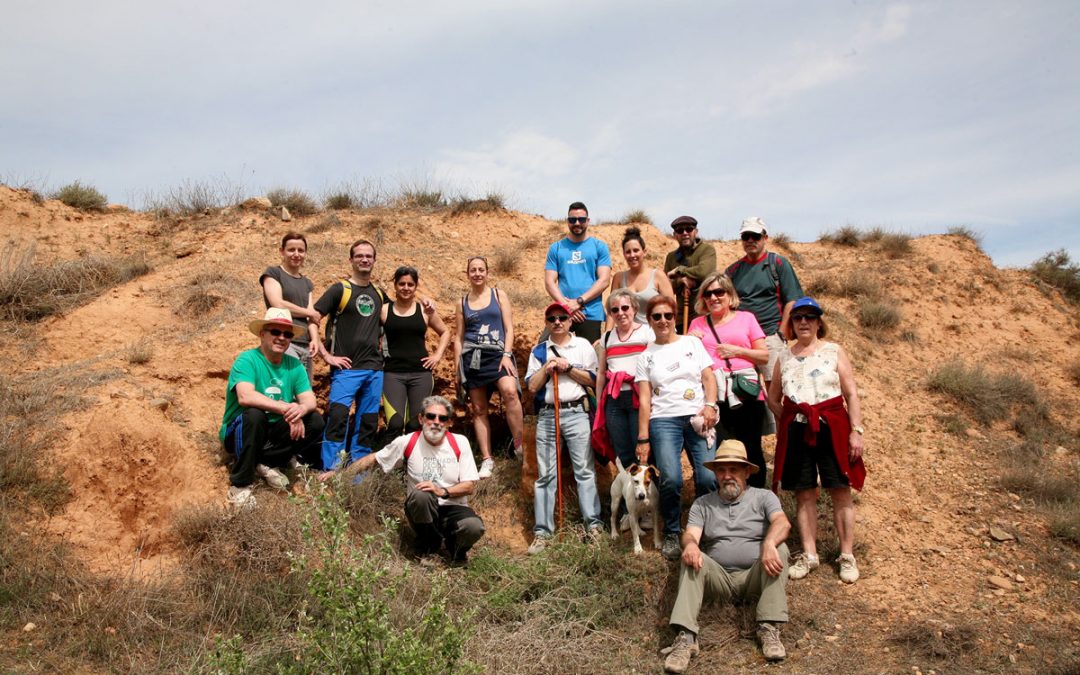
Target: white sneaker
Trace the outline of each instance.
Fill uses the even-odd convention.
[[[841,554],[837,560],[839,567],[839,577],[844,583],[853,584],[859,579],[859,571],[854,556],[850,554]]]
[[[490,457],[483,460],[479,469],[478,476],[481,479],[486,479],[491,477],[494,467],[494,463],[493,458]]]
[[[278,470],[261,464],[257,464],[255,470],[256,474],[264,479],[269,486],[276,489],[285,490],[289,487],[289,479]]]
[[[817,555],[809,555],[804,553],[800,553],[795,555],[791,564],[788,570],[788,577],[793,580],[802,579],[819,566],[819,559]]]
[[[551,538],[547,536],[536,535],[527,550],[528,555],[535,555],[545,550]]]
[[[256,500],[251,487],[249,486],[242,487],[230,486],[227,496],[228,503],[239,508],[254,508],[256,505]]]

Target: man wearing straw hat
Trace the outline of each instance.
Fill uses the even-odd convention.
[[[779,661],[787,656],[779,634],[779,625],[789,620],[785,590],[788,552],[784,542],[791,528],[777,496],[766,489],[747,487],[747,478],[761,469],[748,461],[744,444],[730,438],[720,444],[713,460],[704,463],[717,477],[719,490],[697,499],[690,510],[687,526],[682,536],[682,563],[677,595],[669,623],[679,633],[666,651],[665,671],[684,673],[692,656],[698,653],[698,615],[704,599],[756,602],[757,637],[766,661]]]
[[[289,481],[276,467],[284,466],[294,454],[309,462],[318,462],[324,425],[303,364],[295,357],[286,353],[295,334],[290,312],[286,309],[269,308],[263,319],[250,322],[248,329],[260,339],[259,346],[242,352],[233,363],[228,380],[225,411],[219,437],[234,460],[230,475],[229,503],[239,506],[255,506],[252,488],[255,476],[260,475],[272,488],[287,489]]]
[[[536,451],[538,470],[534,498],[534,539],[528,550],[529,554],[536,554],[543,550],[554,534],[556,502],[559,498],[559,450],[564,440],[572,463],[582,516],[590,538],[596,539],[602,532],[599,497],[596,486],[593,454],[590,443],[591,431],[585,387],[594,386],[598,364],[595,350],[587,339],[570,334],[571,310],[567,305],[555,302],[545,309],[545,319],[550,337],[535,347],[530,354],[526,377],[527,389],[536,396],[537,425],[536,434]]]

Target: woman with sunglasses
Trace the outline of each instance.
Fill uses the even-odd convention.
[[[804,552],[795,556],[789,569],[789,578],[800,579],[819,566],[816,544],[818,481],[829,492],[833,507],[835,527],[840,541],[839,576],[844,583],[854,583],[860,575],[853,555],[855,515],[851,489],[862,490],[866,473],[862,458],[864,447],[860,405],[851,362],[838,344],[824,341],[827,331],[821,307],[812,298],[804,297],[794,302],[789,319],[797,341],[781,353],[774,368],[773,386],[769,388],[768,404],[777,419],[777,444],[772,488],[775,492],[778,486],[795,493],[797,509],[796,518]]]
[[[635,377],[639,401],[636,453],[638,463],[645,464],[651,456],[660,473],[660,497],[665,535],[661,553],[670,561],[680,558],[682,477],[681,452],[685,448],[691,463],[697,497],[702,496],[717,489],[716,475],[703,464],[714,457],[709,442],[692,427],[691,419],[700,414],[703,419],[703,432],[715,426],[718,420],[717,387],[712,362],[698,338],[675,333],[677,302],[673,296],[655,296],[645,307],[655,338],[638,358]]]
[[[753,313],[738,310],[740,299],[730,279],[722,272],[715,272],[704,279],[695,301],[694,310],[699,316],[690,323],[689,334],[700,338],[706,351],[710,355],[717,380],[720,423],[727,437],[732,437],[742,442],[746,449],[748,461],[764,469],[765,465],[761,442],[763,418],[766,410],[765,397],[755,366],[764,366],[770,358],[764,334]],[[752,474],[747,483],[752,487],[765,488],[765,470]]]
[[[492,388],[499,392],[506,411],[506,419],[513,438],[513,454],[520,457],[523,431],[523,414],[519,394],[518,374],[512,350],[514,338],[512,311],[508,296],[503,290],[488,288],[488,269],[486,257],[474,256],[467,260],[467,273],[471,290],[462,298],[461,311],[457,313],[454,343],[455,360],[458,364],[461,386],[468,394],[472,409],[474,429],[482,457],[479,478],[491,477],[494,466],[491,448],[489,406]]]
[[[634,382],[638,358],[655,336],[651,328],[635,321],[634,317],[640,314],[637,295],[628,288],[621,288],[613,292],[608,298],[608,315],[614,319],[614,327],[603,335],[597,346],[598,366],[596,389],[598,396],[598,413],[602,408],[604,424],[613,449],[624,467],[628,467],[637,461],[635,453],[636,437],[638,430],[638,397]]]
[[[421,425],[418,418],[423,400],[431,395],[434,387],[433,370],[444,354],[451,336],[449,331],[430,300],[417,301],[418,271],[410,266],[401,266],[394,271],[394,303],[384,303],[380,309],[387,354],[385,358],[382,403],[387,425],[385,435],[387,442],[403,434],[419,430]],[[433,354],[428,354],[425,339],[430,327],[439,337],[439,342]]]
[[[320,321],[320,316],[314,308],[312,296],[314,287],[310,279],[304,276],[301,270],[306,258],[307,244],[305,235],[295,232],[289,232],[282,237],[280,251],[281,265],[267,267],[259,279],[266,308],[288,309],[293,319],[294,335],[287,353],[299,359],[304,366],[310,381],[313,372],[308,325],[309,320]]]
[[[637,311],[633,320],[640,324],[647,324],[644,308],[650,299],[658,295],[675,296],[671,283],[667,276],[657,269],[646,265],[646,246],[639,227],[631,226],[626,229],[622,241],[622,253],[628,269],[612,277],[611,293],[621,288],[629,290],[636,298]],[[614,326],[616,317],[609,313],[607,323],[609,331]]]

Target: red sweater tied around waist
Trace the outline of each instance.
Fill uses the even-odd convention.
[[[842,474],[847,478],[851,487],[856,490],[862,490],[866,475],[866,469],[861,457],[853,463],[849,461],[849,449],[850,423],[842,396],[838,396],[814,405],[803,403],[797,404],[785,396],[782,401],[783,409],[777,425],[777,439],[772,490],[778,492],[788,445],[788,430],[797,413],[802,413],[807,419],[807,424],[804,434],[804,440],[809,446],[816,447],[823,417],[830,434],[835,455]]]

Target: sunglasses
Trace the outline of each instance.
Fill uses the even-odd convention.
[[[670,321],[673,320],[675,315],[674,312],[655,312],[651,314],[651,317],[654,322],[658,322],[662,320]]]
[[[449,415],[428,412],[424,414],[425,419],[429,421],[437,421],[444,423],[448,422],[450,419]]]
[[[760,234],[747,232],[741,234],[741,240],[745,242],[746,241],[760,241],[764,235]]]
[[[567,223],[571,225],[580,224],[586,224],[588,220],[588,217],[567,217]]]
[[[685,234],[693,232],[696,228],[693,226],[680,226],[673,228],[673,231],[678,234]]]
[[[610,311],[614,313],[630,312],[634,310],[631,305],[623,305],[616,307],[611,307]]]
[[[565,322],[569,320],[569,315],[552,315],[545,318],[548,323],[558,323]]]
[[[807,322],[813,321],[818,319],[818,316],[813,314],[794,314],[791,316],[791,320],[794,324],[794,322],[806,321]]]
[[[274,337],[281,337],[283,336],[287,339],[293,339],[294,335],[293,331],[285,331],[278,329],[267,329],[270,335]]]
[[[712,298],[722,296],[726,296],[727,292],[723,289],[710,289],[702,292],[702,296],[705,298]]]

